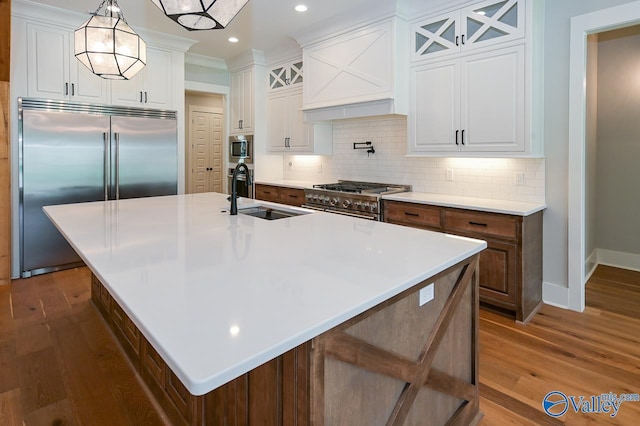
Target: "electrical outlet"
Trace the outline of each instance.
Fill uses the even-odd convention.
[[[427,303],[434,299],[434,287],[435,287],[434,283],[432,283],[427,286],[421,289],[419,293],[419,306],[422,306]]]
[[[445,177],[446,181],[453,182],[454,180],[454,170],[450,168],[447,168],[445,171]]]
[[[516,172],[515,175],[515,183],[517,186],[521,186],[525,185],[525,173],[523,172]]]
[[[291,161],[290,160],[288,164],[289,170],[293,170],[294,168],[293,162]]]

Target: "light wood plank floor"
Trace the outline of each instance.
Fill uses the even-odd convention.
[[[9,286],[0,286],[0,425],[163,425],[164,420],[118,347],[116,341],[91,303],[88,269],[81,268],[18,281]],[[542,399],[548,392],[556,390],[573,395],[597,395],[603,393],[640,393],[640,274],[606,267],[599,267],[587,286],[587,310],[582,314],[545,306],[527,326],[515,324],[511,319],[485,310],[481,310],[481,349],[480,358],[481,408],[485,415],[481,425],[533,425],[542,424],[593,425],[597,424],[640,425],[640,403],[624,403],[617,417],[611,418],[604,414],[568,414],[558,419],[549,418],[542,410]]]
[[[619,395],[623,393],[640,393],[640,273],[600,265],[587,284],[585,312],[581,314],[545,305],[527,326],[516,324],[507,318],[485,310],[481,310],[480,333],[480,379],[481,409],[485,415],[482,425],[557,425],[640,425],[640,402],[623,402],[616,417],[612,418],[606,414],[577,414],[571,409],[563,416],[556,419],[545,415],[541,402],[548,392],[559,391],[569,395],[586,397],[612,392]]]

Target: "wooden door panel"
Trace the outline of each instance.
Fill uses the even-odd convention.
[[[487,249],[480,253],[479,282],[481,299],[486,300],[486,299],[495,300],[509,304],[515,304],[516,298],[516,268],[517,246],[512,244],[494,241],[489,240]]]

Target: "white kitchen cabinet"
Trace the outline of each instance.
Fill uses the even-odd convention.
[[[276,91],[295,87],[303,83],[303,64],[302,60],[297,60],[269,67],[268,85],[269,91]]]
[[[112,103],[115,105],[138,107],[145,107],[159,109],[173,109],[172,92],[173,94],[172,63],[172,56],[170,51],[155,49],[147,47],[147,62],[145,67],[132,78],[129,80],[112,80]]]
[[[73,32],[69,29],[28,22],[26,26],[27,35],[27,92],[29,97],[59,100],[70,100],[82,102],[103,103],[108,103],[108,85],[105,80],[93,74],[73,56],[74,46]]]
[[[525,37],[525,0],[487,0],[462,9],[455,10],[447,14],[434,17],[415,23],[411,27],[412,61],[419,61],[467,51]]]
[[[296,89],[269,95],[267,103],[268,148],[270,152],[289,152],[299,154],[310,154],[327,155],[332,153],[332,125],[328,123],[305,123],[302,108],[303,95],[301,90]]]
[[[349,31],[340,35],[327,37],[308,45],[303,46],[303,59],[305,70],[303,86],[304,99],[303,106],[305,110],[322,109],[379,101],[384,101],[388,103],[384,113],[407,113],[407,98],[408,54],[406,46],[408,31],[408,25],[398,17],[393,17]],[[343,116],[336,118],[348,118],[350,112],[346,111]]]
[[[525,116],[524,45],[517,45],[473,55],[465,55],[456,59],[441,61],[431,61],[427,64],[413,67],[411,73],[411,112],[408,119],[409,133],[408,154],[473,154],[486,152],[495,153],[525,153]]]
[[[230,110],[231,134],[253,133],[254,129],[254,77],[252,68],[248,68],[233,73],[231,76],[230,101]]]

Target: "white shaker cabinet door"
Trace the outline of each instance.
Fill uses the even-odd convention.
[[[139,107],[143,106],[144,100],[144,80],[146,71],[145,67],[129,80],[116,80],[112,81],[112,103],[116,105]]]
[[[302,92],[292,93],[288,98],[288,110],[289,138],[289,143],[288,144],[291,151],[309,152],[313,152],[313,124],[304,122],[304,114],[302,109],[303,105],[303,96]]]
[[[173,91],[172,74],[171,52],[162,50],[151,49],[147,49],[147,66],[143,69],[145,76],[144,94],[143,98],[145,107],[160,109],[172,109],[172,95]]]
[[[236,72],[231,75],[230,100],[230,112],[231,134],[235,134],[252,133],[254,128],[253,123],[254,104],[253,95],[254,91],[253,72],[252,68]]]
[[[434,63],[412,69],[411,76],[411,85],[413,89],[411,95],[411,112],[408,117],[409,131],[409,153],[438,152],[457,151],[460,139],[456,140],[456,136],[460,137],[460,65],[459,60],[453,60]]]
[[[71,96],[71,100],[94,103],[108,103],[108,92],[109,88],[108,81],[94,74],[76,58],[72,54],[70,66]],[[71,43],[74,43],[72,38]]]
[[[278,152],[287,150],[287,138],[289,137],[288,124],[288,97],[286,93],[269,96],[267,104],[268,147],[270,151]]]
[[[27,28],[28,58],[28,74],[27,78],[28,90],[28,96],[39,98],[61,100],[68,100],[70,91],[69,72],[68,68],[70,55],[69,46],[69,32],[65,29],[59,29],[28,23]]]
[[[524,151],[525,137],[524,123],[525,119],[524,58],[524,46],[520,45],[514,47],[502,49],[472,56],[464,59],[462,63],[462,103],[461,119],[465,130],[464,151],[480,152],[485,151],[505,152],[512,151]]]

